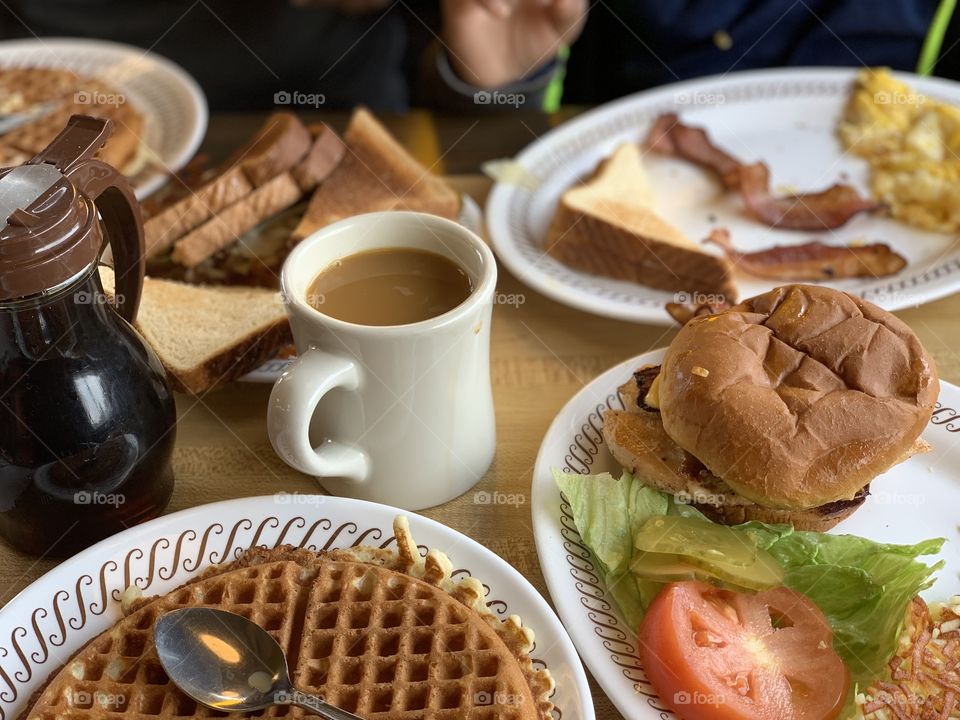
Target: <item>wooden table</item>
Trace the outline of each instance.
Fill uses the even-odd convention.
[[[533,541],[529,502],[531,476],[539,445],[553,417],[582,386],[605,369],[635,355],[666,345],[674,335],[673,328],[641,325],[600,318],[563,306],[530,290],[501,266],[498,291],[523,296],[521,306],[497,305],[494,309],[491,368],[497,419],[498,449],[493,466],[475,490],[518,494],[525,502],[516,507],[473,504],[474,492],[423,513],[479,541],[512,564],[549,600]],[[215,501],[280,492],[317,492],[314,480],[287,467],[275,454],[266,435],[265,412],[270,386],[234,385],[200,398],[178,396],[178,446],[174,460],[177,485],[169,512]],[[483,158],[510,156],[561,119],[536,116],[437,119],[422,112],[387,120],[390,127],[423,160],[450,173],[453,184],[483,204],[491,183],[476,172]],[[960,294],[919,308],[898,313],[916,332],[936,359],[943,380],[960,383],[960,332]],[[26,557],[0,546],[0,606],[57,563],[51,560]],[[223,155],[254,131],[261,117],[220,117],[213,120],[205,150],[215,157]],[[622,717],[593,683],[597,717],[602,720]],[[335,126],[343,127],[345,117],[327,116]]]

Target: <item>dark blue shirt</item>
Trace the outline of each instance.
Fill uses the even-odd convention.
[[[564,102],[594,103],[676,80],[749,69],[782,66],[884,66],[913,71],[937,6],[937,0],[601,0],[593,5],[585,30],[571,52]]]

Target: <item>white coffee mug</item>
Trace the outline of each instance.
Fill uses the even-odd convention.
[[[268,411],[268,432],[275,450],[284,461],[300,471],[316,476],[323,487],[333,494],[380,502],[411,510],[435,506],[461,495],[482,478],[492,462],[495,449],[495,425],[489,367],[490,322],[497,275],[493,252],[474,233],[452,221],[431,215],[411,212],[379,212],[352,217],[324,228],[300,242],[284,262],[280,281],[298,354],[274,385]],[[322,270],[337,260],[361,251],[398,247],[429,250],[456,262],[471,279],[472,292],[464,302],[446,313],[417,323],[391,326],[358,325],[329,316],[307,302],[310,284]]]

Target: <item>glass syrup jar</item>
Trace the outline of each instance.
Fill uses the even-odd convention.
[[[0,522],[0,537],[12,546],[35,555],[66,556],[127,527],[160,514],[173,489],[172,457],[176,418],[174,398],[159,360],[131,325],[138,308],[144,273],[144,238],[138,204],[128,183],[115,169],[92,157],[110,135],[110,121],[75,115],[51,145],[23,166],[0,170]],[[101,254],[109,244],[117,282],[113,300],[105,295],[98,270]]]

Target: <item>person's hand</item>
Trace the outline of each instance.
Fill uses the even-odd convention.
[[[585,22],[588,6],[587,0],[444,0],[442,4],[443,18],[443,39],[451,65],[461,79],[473,85],[489,88],[502,86],[518,80],[534,71],[554,57],[560,45],[572,43],[579,35]]]

